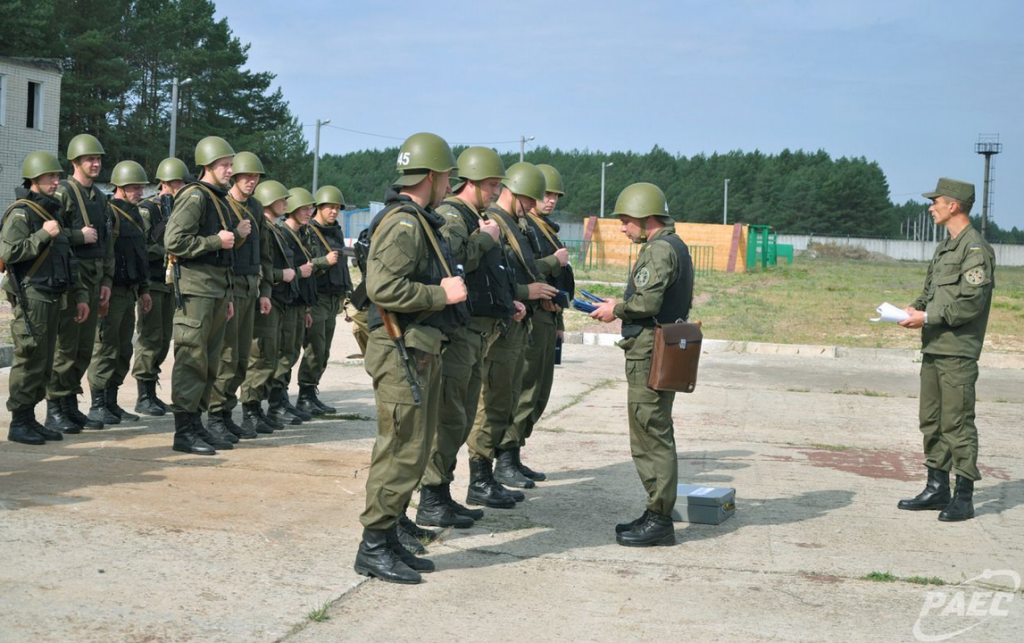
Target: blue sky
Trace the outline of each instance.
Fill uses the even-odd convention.
[[[429,3],[308,0],[300,2],[217,0],[218,16],[227,17],[237,37],[250,44],[250,68],[273,72],[296,116],[305,124],[329,118],[333,125],[380,135],[370,136],[327,127],[321,131],[321,152],[334,153],[391,146],[415,131],[434,131],[454,143],[494,143],[498,150],[517,150],[519,135],[536,135],[536,144],[568,149],[649,151],[654,145],[685,156],[737,150],[824,149],[833,156],[862,156],[878,162],[887,175],[893,201],[902,202],[933,188],[939,175],[974,181],[978,187],[977,213],[981,211],[982,158],[973,152],[979,133],[999,133],[1005,152],[995,158],[993,216],[999,226],[1024,228],[1024,213],[1013,198],[1024,177],[1024,3],[1002,0],[969,3],[941,0],[773,1],[636,0],[631,2],[532,0],[498,3],[441,0]]]

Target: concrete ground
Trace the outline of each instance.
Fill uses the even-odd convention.
[[[876,351],[837,358],[731,352],[705,353],[697,392],[676,397],[675,415],[681,481],[737,488],[737,514],[720,526],[678,524],[678,546],[639,551],[615,545],[613,524],[640,514],[645,498],[629,457],[621,351],[603,346],[566,345],[549,410],[524,453],[526,462],[550,476],[515,510],[492,510],[472,529],[448,532],[429,551],[439,570],[418,587],[388,585],[353,573],[366,471],[375,434],[373,393],[360,363],[332,364],[321,395],[344,414],[248,441],[213,458],[190,457],[170,451],[172,419],[156,419],[74,436],[40,447],[0,442],[0,642],[182,642],[447,641],[474,638],[557,641],[939,641],[1019,641],[1024,604],[1019,575],[1024,573],[1024,444],[1024,368],[984,368],[977,389],[983,480],[976,489],[977,518],[959,525],[938,523],[935,512],[898,512],[896,500],[916,494],[924,482],[916,420],[917,364],[905,354]],[[463,498],[468,471],[463,457],[456,473],[455,496]],[[340,357],[355,350],[343,323],[335,352]],[[124,407],[134,406],[134,386],[122,390]],[[160,394],[169,399],[169,371]],[[309,618],[321,606],[323,621]]]

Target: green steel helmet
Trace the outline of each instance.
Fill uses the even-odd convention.
[[[111,183],[118,187],[123,187],[129,185],[144,184],[148,184],[149,181],[145,171],[139,163],[130,160],[126,160],[118,163],[113,169],[111,176]]]
[[[625,188],[617,198],[612,215],[617,216],[623,215],[638,218],[644,218],[652,216],[668,216],[668,206],[666,198],[662,190],[653,184],[649,183],[635,183]]]
[[[29,180],[34,179],[46,174],[57,173],[61,173],[63,170],[58,160],[53,154],[43,151],[37,151],[29,154],[25,157],[22,167],[22,178]]]
[[[167,182],[179,180],[184,181],[188,173],[188,169],[184,162],[176,158],[168,158],[161,161],[156,172],[156,179]]]
[[[396,169],[400,175],[392,184],[405,187],[415,185],[423,181],[429,171],[441,173],[457,170],[457,162],[447,142],[439,136],[429,133],[418,133],[409,137],[401,146],[396,163]]]
[[[503,184],[515,195],[528,197],[539,201],[543,201],[546,190],[546,182],[544,176],[536,166],[527,162],[518,162],[508,168]]]
[[[219,159],[227,157],[231,157],[235,156],[234,150],[223,138],[215,136],[208,136],[199,141],[195,149],[195,163],[198,168],[209,166]]]
[[[287,199],[289,196],[289,190],[282,184],[276,180],[262,181],[257,186],[255,192],[255,196],[264,208],[268,208],[275,202],[281,199]]]
[[[546,183],[546,192],[552,192],[564,197],[564,188],[562,179],[557,169],[550,165],[546,164],[538,164],[536,166],[544,176]]]
[[[312,193],[304,188],[299,187],[295,187],[288,190],[286,213],[290,215],[298,209],[304,206],[314,205],[316,201]]]
[[[337,187],[328,185],[319,188],[315,195],[316,206],[327,204],[336,204],[340,206],[344,206],[345,202],[343,194]]]
[[[247,151],[242,151],[235,155],[233,161],[233,175],[244,174],[258,174],[262,176],[266,174],[263,164],[255,154]]]
[[[469,147],[460,154],[457,161],[458,179],[477,181],[489,178],[497,178],[504,179],[506,175],[504,165],[499,155],[494,150],[484,147]]]
[[[105,155],[105,152],[100,142],[95,136],[88,134],[79,134],[71,139],[68,146],[67,153],[67,159],[73,160],[86,155]]]

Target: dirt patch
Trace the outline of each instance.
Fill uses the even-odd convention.
[[[841,450],[808,449],[804,447],[786,447],[797,451],[805,457],[811,466],[833,469],[875,479],[886,479],[911,482],[921,479],[922,459],[921,454],[911,454],[904,452],[850,448]],[[1002,468],[979,465],[983,476],[1005,481],[1011,480],[1008,472]]]
[[[807,258],[814,259],[820,258],[825,259],[839,259],[861,261],[895,262],[896,260],[882,253],[870,252],[860,247],[831,244],[811,243],[803,255]]]

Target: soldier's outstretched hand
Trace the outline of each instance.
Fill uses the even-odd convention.
[[[597,307],[594,311],[590,313],[590,317],[606,323],[612,322],[615,318],[614,309],[617,302],[613,299],[606,299],[605,301],[597,305]]]

